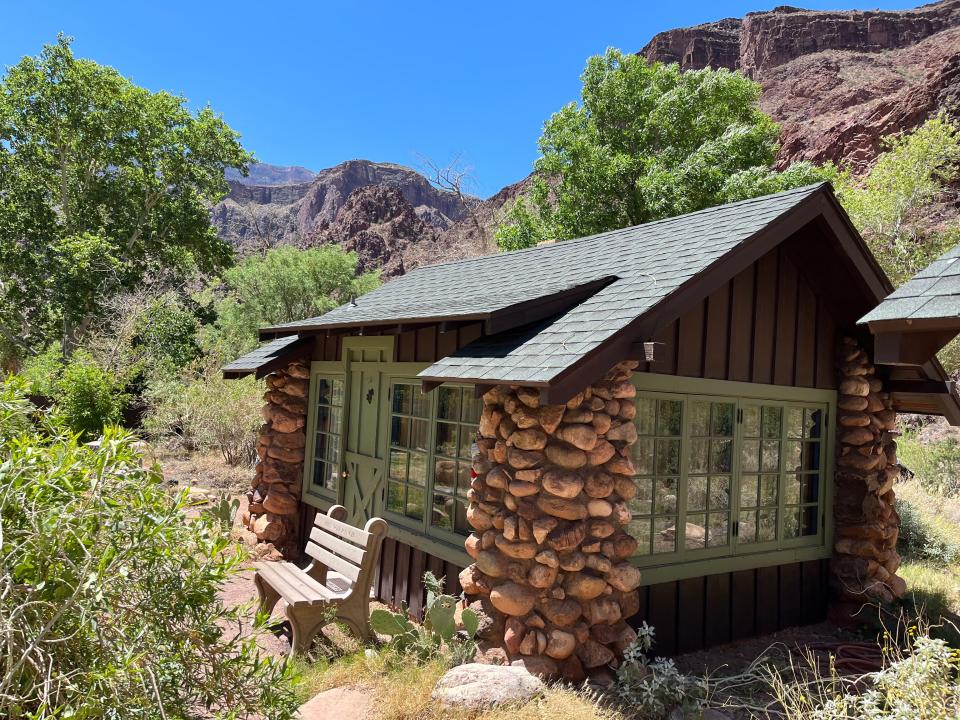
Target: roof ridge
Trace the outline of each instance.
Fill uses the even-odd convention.
[[[729,203],[723,203],[687,213],[606,231],[586,236],[557,241],[549,244],[455,260],[436,263],[415,268],[401,277],[406,277],[433,268],[470,263],[497,257],[513,256],[536,251],[548,251],[552,248],[566,246],[603,237],[611,237],[617,234],[640,228],[645,228],[716,211],[786,196],[803,192],[809,192],[825,186],[832,187],[828,181],[821,182]]]

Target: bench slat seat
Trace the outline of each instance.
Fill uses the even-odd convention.
[[[305,551],[314,561],[304,569],[291,562],[255,562],[255,583],[259,594],[261,611],[269,613],[281,598],[292,630],[291,655],[307,650],[312,640],[330,619],[329,608],[335,608],[335,619],[343,621],[362,640],[370,639],[369,618],[369,603],[375,569],[379,560],[380,547],[388,529],[386,522],[378,517],[370,519],[362,530],[345,523],[346,508],[335,504],[326,515],[317,513]]]

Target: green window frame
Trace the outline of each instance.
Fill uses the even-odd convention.
[[[836,393],[829,391],[640,374],[635,375],[638,441],[631,447],[638,493],[630,504],[634,516],[628,530],[640,544],[632,562],[644,568],[645,584],[705,574],[829,556],[833,431]]]
[[[473,385],[444,384],[427,394],[421,393],[421,381],[412,377],[389,377],[389,404],[388,457],[384,513],[388,520],[417,533],[460,548],[471,529],[466,521],[467,493],[470,488],[473,451],[481,409],[481,400],[475,397]]]
[[[344,409],[346,377],[339,364],[329,363],[314,363],[311,372],[308,415],[307,420],[304,483],[304,496],[320,499],[326,503],[337,502],[340,496],[340,491],[345,413]]]

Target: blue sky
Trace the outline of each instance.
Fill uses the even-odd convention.
[[[320,169],[354,157],[417,166],[419,154],[443,163],[458,153],[473,170],[476,193],[485,196],[527,175],[536,156],[536,141],[545,118],[579,94],[578,78],[587,57],[612,46],[635,52],[659,31],[769,8],[781,3],[738,0],[598,3],[557,0],[546,2],[350,2],[214,2],[203,0],[46,2],[4,0],[0,37],[0,62],[6,68],[25,54],[35,54],[60,31],[75,37],[75,53],[115,67],[142,86],[183,94],[197,107],[209,102],[243,137],[244,143],[261,161]],[[827,10],[849,5],[842,0],[812,0],[803,6]],[[874,0],[852,7],[904,8],[911,3]]]

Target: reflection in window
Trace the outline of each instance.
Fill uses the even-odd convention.
[[[639,541],[638,555],[676,552],[683,555],[720,548],[732,553],[738,548],[765,548],[795,539],[821,535],[826,408],[778,402],[638,393],[636,400],[638,440],[632,447],[637,493],[631,504],[633,517],[629,532]]]
[[[662,398],[638,397],[636,421],[639,437],[632,450],[636,471],[637,494],[631,502],[633,517],[628,532],[639,541],[638,554],[672,553],[677,549],[678,501],[682,431],[683,423],[682,401]]]
[[[416,520],[424,517],[427,474],[429,431],[429,413],[428,400],[418,385],[397,383],[392,386],[391,433],[386,507],[390,511]]]
[[[386,506],[388,511],[418,521],[425,521],[425,531],[436,530],[466,535],[471,532],[466,519],[466,495],[470,488],[473,450],[482,404],[471,386],[442,386],[432,395],[423,394],[418,383],[397,381],[391,386],[391,434]]]
[[[337,496],[340,468],[341,437],[344,385],[342,377],[318,376],[314,379],[317,385],[312,484],[314,489],[323,494],[333,497]]]
[[[688,550],[729,546],[730,506],[730,493],[736,408],[735,403],[692,400],[688,404],[690,411],[690,439],[687,445],[688,466],[686,499],[685,546]]]

